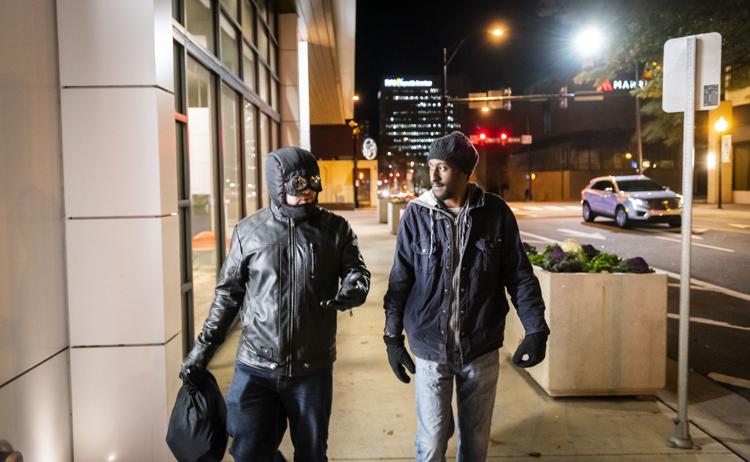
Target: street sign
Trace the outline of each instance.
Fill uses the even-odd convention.
[[[374,160],[377,155],[377,145],[375,141],[371,138],[367,138],[363,141],[362,150],[363,156],[368,160]]]
[[[721,135],[721,163],[731,163],[732,141],[732,134]]]
[[[721,64],[721,36],[718,32],[671,39],[664,44],[663,75],[663,87],[662,106],[664,111],[669,113],[680,112],[685,112],[687,108],[686,93],[687,79],[688,60],[687,45],[689,37],[694,37],[696,41],[695,81],[695,110],[706,110],[718,107],[720,98]]]
[[[528,145],[532,144],[532,135],[522,135],[521,138],[521,144]]]
[[[469,104],[469,108],[472,109],[481,109],[486,106],[487,106],[487,102],[470,102]],[[469,93],[469,98],[484,98],[488,96],[486,92],[476,92],[472,93]]]

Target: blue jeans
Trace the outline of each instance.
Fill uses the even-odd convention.
[[[291,378],[236,362],[234,377],[227,394],[227,429],[233,440],[230,451],[236,462],[276,461],[282,459],[278,450],[288,423],[295,452],[294,461],[327,461],[327,442],[332,400],[332,367],[312,375]]]
[[[454,431],[454,420],[452,406],[453,384],[455,377],[459,434],[456,459],[457,462],[472,462],[485,460],[489,441],[492,414],[499,371],[499,352],[495,350],[476,359],[470,363],[460,367],[416,358],[415,388],[417,413],[416,458],[418,462],[444,461],[448,442]]]

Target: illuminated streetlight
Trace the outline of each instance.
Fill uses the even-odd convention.
[[[717,205],[720,210],[722,207],[722,165],[723,161],[722,157],[722,133],[728,129],[729,125],[726,119],[722,116],[715,122],[714,127],[715,131],[718,133],[717,150],[719,153],[714,162],[718,167],[718,201]]]
[[[631,160],[633,156],[632,155],[630,152],[626,152],[628,153],[625,153],[625,159],[627,160]]]
[[[355,103],[360,101],[360,99],[359,95],[354,94],[352,97],[353,102]]]
[[[490,35],[491,35],[496,38],[499,38],[503,36],[505,32],[501,27],[494,27],[489,31]]]
[[[483,106],[481,109],[481,112],[484,113],[488,113],[490,110],[491,109],[487,106]]]
[[[585,57],[592,57],[598,53],[603,47],[605,41],[604,36],[598,27],[594,26],[588,26],[580,31],[574,39],[574,45],[578,53]]]

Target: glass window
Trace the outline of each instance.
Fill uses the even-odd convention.
[[[272,129],[271,134],[272,136],[271,149],[275,151],[279,149],[280,148],[279,141],[279,124],[278,124],[274,122],[272,124]]]
[[[175,42],[173,45],[173,70],[174,83],[173,81],[174,88],[175,110],[177,113],[184,114],[184,109],[183,105],[184,99],[182,82],[184,67],[182,64],[183,56],[183,48]]]
[[[241,19],[243,34],[246,39],[254,44],[254,32],[253,34],[254,20],[253,9],[248,0],[241,0]]]
[[[740,191],[746,191],[750,190],[750,142],[741,142],[736,144],[733,149],[733,190]]]
[[[268,64],[268,40],[267,33],[265,27],[261,23],[260,17],[258,19],[258,27],[257,32],[258,40],[257,45],[259,54],[262,59]]]
[[[226,67],[234,73],[239,75],[239,63],[238,50],[237,33],[233,25],[226,19],[222,16],[220,19],[221,39],[221,58]]]
[[[267,115],[261,112],[259,122],[259,151],[262,160],[261,167],[262,171],[265,172],[265,166],[269,151],[269,119]],[[269,206],[269,197],[267,193],[262,196],[264,206]]]
[[[256,63],[254,52],[251,48],[243,44],[243,78],[244,82],[248,85],[251,90],[256,91],[255,78],[255,61]]]
[[[190,215],[192,263],[195,311],[193,319],[196,332],[199,331],[206,317],[213,298],[217,268],[216,229],[215,209],[216,205],[214,177],[215,167],[216,126],[214,114],[215,106],[212,74],[191,58],[187,61],[187,92],[188,138],[191,206]]]
[[[239,98],[236,92],[226,85],[222,84],[221,94],[222,102],[222,132],[223,186],[223,205],[226,246],[226,251],[228,251],[234,225],[241,219],[240,193],[241,189],[240,175],[239,138]]]
[[[238,3],[236,2],[239,0],[221,0],[221,3],[225,10],[230,16],[236,20],[237,18]]]
[[[277,32],[276,25],[277,15],[275,11],[273,9],[273,5],[272,5],[270,10],[269,11],[269,17],[268,24],[270,28],[271,34],[273,37],[277,37]]]
[[[186,0],[185,9],[186,7],[186,27],[188,31],[197,42],[210,51],[214,51],[213,30],[214,32],[210,0]]]
[[[271,78],[270,81],[270,104],[272,108],[276,111],[278,111],[278,102],[277,91],[278,85],[275,79]]]
[[[268,90],[269,82],[268,71],[265,66],[259,64],[259,78],[258,93],[262,100],[269,103],[268,94]]]
[[[264,20],[266,20],[268,7],[267,6],[267,0],[257,0],[258,10],[258,16]]]
[[[172,15],[175,20],[177,20],[178,23],[182,24],[182,13],[181,0],[172,0]]]
[[[273,43],[271,43],[269,52],[270,54],[269,59],[270,57],[270,68],[273,74],[278,75],[277,62],[277,49]]]
[[[258,209],[258,190],[257,186],[258,182],[256,139],[255,114],[255,107],[248,102],[245,102],[244,113],[245,157],[246,194],[245,199],[247,215],[249,215]]]

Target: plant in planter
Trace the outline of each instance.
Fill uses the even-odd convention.
[[[534,246],[523,244],[531,263],[548,271],[556,273],[575,273],[579,272],[598,273],[605,272],[616,273],[649,273],[653,271],[642,257],[635,257],[627,259],[623,259],[612,253],[601,252],[589,244],[582,245],[571,239],[567,239],[562,245],[551,244],[546,247],[543,253],[539,254]]]
[[[548,341],[547,358],[540,365],[524,370],[551,396],[630,395],[652,394],[664,387],[666,362],[667,274],[656,274],[642,257],[622,258],[616,254],[601,251],[590,245],[569,240],[559,244],[548,245],[541,253],[531,246],[523,244],[539,282],[546,308],[545,318],[552,332]],[[515,317],[507,316],[506,343],[513,345],[524,337],[523,327]]]

